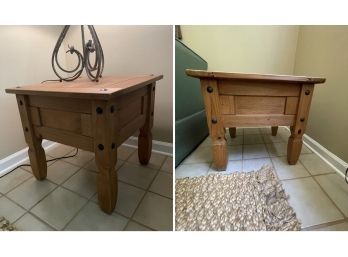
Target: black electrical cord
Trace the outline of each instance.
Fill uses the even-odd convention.
[[[77,151],[72,155],[68,156],[64,156],[51,159],[47,160],[46,159],[46,163],[53,161],[69,158],[75,157],[78,153],[78,148],[74,149]],[[32,165],[28,164],[23,164],[19,165],[14,168],[8,172],[6,173],[9,173],[21,167],[29,167]]]
[[[48,79],[50,80],[45,80],[41,82],[41,84],[47,82],[52,82],[57,81],[58,82],[62,82],[62,80],[60,79]]]
[[[348,169],[347,167],[345,174],[345,180],[348,185],[348,175],[347,177],[348,173]]]

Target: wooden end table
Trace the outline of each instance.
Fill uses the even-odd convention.
[[[97,182],[98,200],[100,208],[107,213],[112,213],[115,207],[117,199],[117,175],[115,168],[117,157],[117,147],[119,146],[139,129],[140,133],[138,139],[138,156],[141,164],[147,164],[151,156],[152,144],[152,137],[151,130],[153,125],[155,92],[155,82],[164,76],[144,75],[146,76],[120,76],[104,77],[98,82],[93,82],[86,78],[81,78],[71,82],[49,82],[6,89],[6,92],[16,94],[20,115],[26,141],[29,147],[28,151],[30,162],[34,176],[39,180],[45,179],[47,174],[47,166],[45,154],[41,144],[43,138],[96,153],[95,159],[98,169]]]
[[[236,127],[271,126],[273,137],[277,134],[278,126],[290,126],[291,134],[288,141],[287,154],[288,163],[292,165],[296,164],[300,154],[302,146],[302,137],[305,131],[308,118],[309,110],[314,88],[314,84],[324,83],[326,79],[313,77],[297,76],[271,75],[215,72],[212,72],[187,69],[186,74],[200,79],[202,92],[205,106],[207,121],[212,142],[214,165],[217,170],[226,170],[228,159],[227,148],[225,136],[225,128],[229,128],[229,133],[232,138],[236,136]]]

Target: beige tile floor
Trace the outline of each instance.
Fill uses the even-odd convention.
[[[296,165],[291,166],[287,164],[286,156],[287,150],[287,142],[289,135],[289,131],[284,127],[279,127],[277,136],[273,137],[270,128],[237,128],[237,137],[232,140],[226,132],[229,153],[227,171],[224,171],[225,174],[241,171],[247,172],[261,168],[265,164],[271,165],[275,170],[282,183],[285,190],[290,196],[289,201],[295,210],[302,223],[302,230],[348,230],[348,184],[345,183],[344,178],[339,175],[325,162],[307,147],[303,145],[299,161]],[[175,169],[175,178],[202,176],[217,172],[212,165],[212,156],[210,146],[210,137],[202,142],[196,150],[192,153]]]
[[[118,149],[118,161],[116,167],[118,173],[119,183],[118,201],[114,212],[110,215],[103,213],[99,208],[97,203],[96,184],[97,169],[95,163],[93,153],[80,150],[76,157],[56,161],[48,164],[48,172],[47,179],[43,181],[38,181],[32,176],[30,167],[19,168],[12,172],[0,178],[0,215],[4,216],[20,230],[63,230],[76,231],[85,230],[89,231],[102,230],[172,230],[173,210],[173,186],[172,158],[153,152],[150,162],[146,167],[138,164],[137,149],[123,146]],[[48,159],[72,154],[75,150],[71,146],[59,145],[46,153]]]

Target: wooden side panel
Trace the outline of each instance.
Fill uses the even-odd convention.
[[[235,110],[236,114],[282,114],[284,113],[285,103],[286,98],[284,97],[275,97],[255,96],[236,96],[235,99]]]
[[[299,97],[287,97],[285,110],[285,114],[296,114],[297,112],[297,108],[299,100]]]
[[[42,108],[39,109],[35,107],[31,107],[31,112],[34,116],[34,125],[57,129],[64,131],[68,131],[74,133],[88,136],[92,136],[91,125],[92,127],[91,120],[91,114],[85,114],[81,113],[60,111]]]
[[[32,95],[27,97],[29,97],[29,105],[33,107],[46,108],[56,110],[73,112],[86,113],[91,113],[91,102],[88,100],[78,99],[59,97],[54,97],[40,96]]]
[[[64,144],[83,149],[84,150],[90,151],[94,151],[93,140],[93,138],[76,134],[68,131],[65,131],[57,129],[45,127],[36,127],[36,129],[40,135],[44,138],[53,141]]]
[[[42,126],[59,129],[71,131],[79,133],[80,131],[81,133],[81,115],[77,113],[67,112],[41,108],[40,110],[40,114],[42,123]]]
[[[92,137],[92,116],[89,114],[81,114],[81,134],[83,135]]]
[[[233,114],[235,113],[235,109],[234,96],[221,95],[219,98],[220,98],[221,114]]]
[[[300,90],[301,85],[292,83],[279,83],[273,82],[275,83],[255,82],[237,81],[219,80],[218,84],[219,90],[220,95],[235,95],[250,96],[248,95],[255,96],[299,96]]]
[[[29,107],[30,113],[32,120],[33,125],[37,126],[41,126],[42,124],[41,125],[41,120],[39,110],[39,108],[35,107]]]
[[[141,115],[143,116],[139,116],[131,122],[126,125],[127,126],[122,127],[119,133],[119,135],[117,143],[118,147],[120,145],[131,136],[141,127],[142,127],[145,122],[146,117],[144,116],[146,115]]]
[[[144,116],[145,109],[147,105],[147,103],[146,105],[148,99],[146,93],[146,88],[142,88],[136,92],[128,95],[122,95],[124,96],[118,98],[115,103],[117,104],[118,114],[119,123],[121,127],[123,127],[127,126],[127,124],[131,123],[135,120],[140,116]]]
[[[223,115],[222,118],[224,126],[225,127],[237,127],[241,126],[245,127],[264,126],[290,126],[294,124],[295,119],[295,115]]]
[[[140,96],[142,97],[133,98],[133,99],[129,101],[127,105],[120,108],[119,113],[120,124],[122,128],[123,127],[127,125],[127,124],[131,122],[139,116],[143,115],[144,103],[144,96]]]

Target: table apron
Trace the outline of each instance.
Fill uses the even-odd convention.
[[[36,96],[27,95],[28,103],[28,109],[35,135],[41,138],[76,147],[89,151],[94,151],[94,132],[95,128],[93,122],[93,112],[99,111],[93,109],[93,100],[83,99],[69,99],[58,97]],[[149,115],[149,94],[152,92],[150,88],[152,84],[150,85],[108,101],[103,101],[108,108],[104,112],[112,112],[116,115],[110,115],[110,124],[115,144],[119,146],[145,124],[147,115]]]

